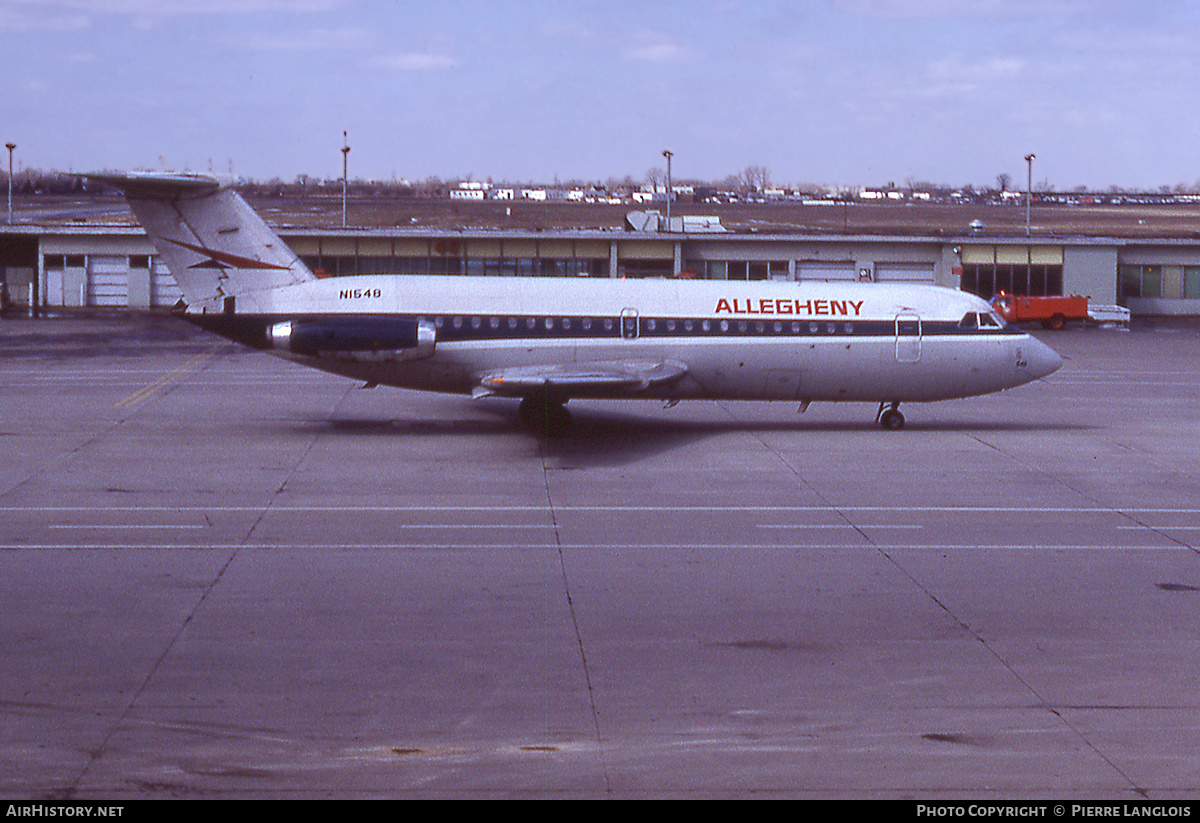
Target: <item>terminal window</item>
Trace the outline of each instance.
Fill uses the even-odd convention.
[[[1059,265],[983,264],[964,264],[960,289],[987,299],[1002,292],[1019,295],[1061,295],[1063,291],[1063,267]]]
[[[696,279],[719,280],[773,280],[788,279],[789,274],[787,261],[716,261],[688,260],[684,271]]]
[[[1189,299],[1200,299],[1200,267],[1192,266],[1186,266],[1183,271],[1183,292],[1182,297]]]
[[[1162,297],[1162,267],[1155,265],[1126,265],[1121,267],[1118,287],[1118,297],[1119,303],[1127,298],[1157,298]]]

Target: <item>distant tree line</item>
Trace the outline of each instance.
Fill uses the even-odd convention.
[[[13,192],[19,195],[47,194],[54,195],[76,195],[86,193],[117,193],[112,187],[66,172],[26,169],[13,174]],[[352,179],[347,182],[347,193],[356,197],[444,199],[459,181],[432,176],[420,181],[396,180],[387,181]],[[574,179],[548,184],[527,182],[488,182],[498,188],[589,189],[627,197],[638,190],[664,190],[666,183],[666,172],[657,167],[648,170],[640,181],[628,175],[592,181]],[[343,181],[300,174],[290,181],[277,177],[268,180],[238,179],[238,189],[254,197],[313,197],[341,195]],[[772,187],[770,170],[761,166],[749,166],[742,171],[713,181],[690,178],[672,179],[674,187],[691,186],[698,196],[720,192],[747,194],[763,193]],[[1012,176],[1003,172],[995,177],[995,186],[976,187],[972,184],[953,186],[908,178],[901,187],[890,181],[877,189],[918,191],[947,196],[952,192],[974,193],[982,196],[1014,190]],[[1138,194],[1183,195],[1200,194],[1200,180],[1143,189],[1114,186],[1103,188],[1080,186],[1064,190],[1076,194]],[[841,187],[818,184],[805,184],[786,188],[801,191],[835,191]],[[1043,179],[1034,183],[1033,192],[1052,193],[1057,189],[1049,180]],[[9,182],[6,170],[0,168],[0,188]]]

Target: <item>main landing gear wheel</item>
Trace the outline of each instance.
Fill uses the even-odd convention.
[[[544,436],[556,438],[566,436],[570,431],[572,419],[570,412],[565,408],[566,400],[560,401],[544,396],[529,396],[521,399],[518,408],[518,415],[523,425]]]
[[[899,430],[903,428],[905,424],[905,419],[903,414],[898,411],[899,402],[894,402],[889,405],[885,402],[880,404],[880,408],[877,417],[877,421],[884,429],[891,430]]]

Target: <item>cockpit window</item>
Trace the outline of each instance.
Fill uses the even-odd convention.
[[[1005,328],[1006,322],[997,314],[993,312],[991,313],[980,313],[980,328]]]
[[[1005,328],[1006,324],[1004,320],[995,313],[973,312],[969,312],[960,320],[958,325],[960,329],[968,330],[983,329],[996,329]]]

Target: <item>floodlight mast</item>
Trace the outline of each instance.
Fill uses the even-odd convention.
[[[5,143],[9,155],[8,172],[7,201],[8,222],[10,225],[13,221],[13,204],[12,200],[13,178],[13,153],[17,145],[12,142]]]
[[[671,227],[671,210],[672,188],[672,176],[671,165],[673,154],[670,150],[665,150],[661,153],[666,159],[667,165],[666,203],[667,230],[670,231]]]
[[[344,144],[341,150],[343,157],[342,199],[342,227],[345,228],[347,224],[347,199],[348,177],[348,155],[350,148],[348,145],[348,133],[343,131]]]
[[[1026,207],[1026,234],[1028,238],[1031,234],[1031,226],[1030,222],[1031,204],[1032,178],[1032,163],[1035,158],[1035,154],[1031,153],[1025,156],[1028,167],[1027,176]]]

